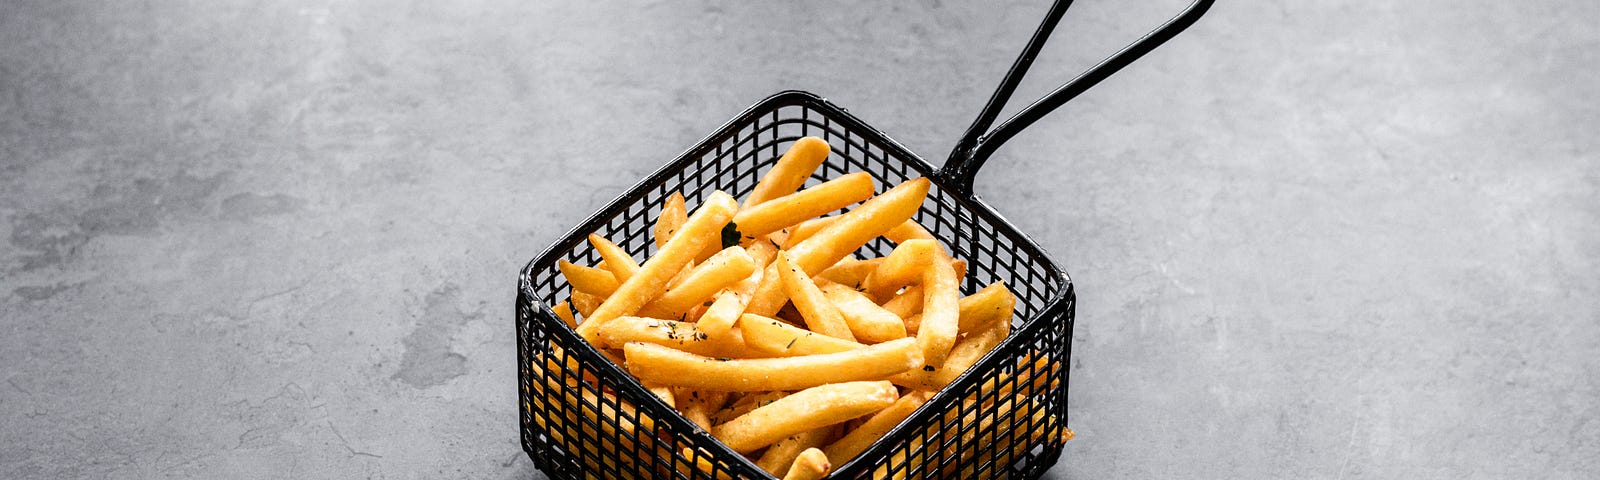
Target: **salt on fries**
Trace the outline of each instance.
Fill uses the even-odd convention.
[[[963,298],[958,287],[967,267],[912,218],[927,197],[931,182],[919,177],[878,193],[868,172],[851,173],[803,189],[830,152],[829,144],[816,137],[797,140],[741,203],[722,191],[711,193],[692,212],[680,193],[666,199],[651,232],[657,252],[640,263],[611,240],[595,234],[587,239],[603,262],[589,267],[562,260],[557,266],[572,287],[571,297],[553,307],[557,315],[600,352],[618,363],[670,407],[774,476],[786,479],[818,479],[866,450],[1000,344],[1009,333],[1016,297],[999,281]],[[621,451],[647,446],[659,455],[680,457],[683,468],[714,472],[707,452],[652,440],[652,425],[601,421],[624,410],[640,422],[650,422],[590,377],[565,377],[532,386],[543,394],[529,408],[593,417],[601,433],[624,436]],[[972,419],[978,403],[1027,418],[1049,413],[996,378],[963,399],[960,412],[946,412],[945,421],[995,422],[996,414]],[[1053,366],[1037,352],[1011,367],[1013,379],[1038,388]],[[860,259],[852,255],[880,236],[896,244],[888,256]],[[1009,460],[1016,452],[974,454],[950,451],[939,455],[965,460]],[[587,461],[632,465],[640,459],[594,451]],[[534,372],[575,364],[557,349],[564,361],[534,359]],[[558,412],[561,398],[598,408]],[[987,441],[1014,434],[1007,430],[965,440]],[[1048,433],[1068,439],[1070,432],[1026,432],[1030,439]]]

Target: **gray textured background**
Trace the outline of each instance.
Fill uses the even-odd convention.
[[[0,478],[540,478],[517,446],[512,302],[515,270],[570,226],[752,102],[780,89],[803,88],[827,96],[932,160],[942,159],[1045,9],[1045,2],[822,3],[658,2],[621,6],[491,0],[452,2],[8,1],[0,10]],[[1081,289],[1070,407],[1078,433],[1050,478],[1593,478],[1600,460],[1600,1],[1232,1],[1224,0],[1194,29],[1011,142],[980,177],[979,192],[1063,262]],[[1076,5],[1018,97],[1033,97],[1161,20],[1181,3],[1085,0]]]

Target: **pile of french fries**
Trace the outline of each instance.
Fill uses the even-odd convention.
[[[652,231],[658,252],[641,264],[613,242],[594,234],[588,239],[603,261],[593,267],[561,261],[558,268],[572,287],[571,297],[553,309],[575,331],[685,417],[774,476],[786,479],[817,479],[865,450],[1002,341],[1010,332],[1015,296],[999,281],[963,298],[958,287],[967,267],[913,219],[931,187],[927,178],[912,179],[876,195],[874,182],[867,173],[851,173],[808,188],[800,189],[827,156],[831,147],[818,137],[797,140],[741,204],[725,192],[714,192],[690,214],[680,193],[667,199]],[[604,435],[637,435],[655,428],[625,402],[600,402],[584,391],[584,403],[602,406],[597,416],[640,420],[596,423]],[[1008,391],[984,397],[984,406],[1019,415],[1048,415],[1048,410]],[[852,254],[880,236],[897,245],[887,256],[863,259]],[[1042,355],[1022,360],[1040,365],[1005,389],[1042,380],[1053,365]],[[698,468],[710,471],[704,455],[686,450],[653,453],[698,459]],[[1042,433],[995,431],[979,441]],[[557,359],[533,364],[536,372],[562,367]],[[564,391],[554,384],[534,386],[544,392]],[[615,460],[630,465],[641,460],[619,454]],[[946,453],[966,461],[961,452]]]

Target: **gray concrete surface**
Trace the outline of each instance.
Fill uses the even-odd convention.
[[[900,3],[652,2],[631,5],[485,0],[458,2],[10,1],[0,3],[0,416],[0,478],[541,478],[516,443],[512,302],[515,270],[570,226],[750,103],[779,89],[804,88],[829,97],[933,160],[942,159],[1045,9],[1045,1]],[[1600,457],[1600,5],[1595,1],[1223,1],[1196,28],[1016,139],[987,167],[977,189],[1066,265],[1081,290],[1070,403],[1077,438],[1049,478],[1594,478]],[[1081,0],[1018,96],[1034,95],[1131,39],[1181,4]]]

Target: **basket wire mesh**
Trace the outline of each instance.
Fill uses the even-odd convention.
[[[649,233],[666,197],[678,191],[694,206],[718,189],[742,199],[794,141],[806,136],[822,137],[833,149],[808,182],[809,186],[853,172],[867,172],[882,190],[918,176],[931,178],[933,185],[915,219],[969,263],[962,287],[964,295],[1002,280],[1016,295],[1013,334],[857,458],[836,465],[829,478],[1039,478],[1061,455],[1067,423],[1068,374],[1075,295],[1071,280],[1034,242],[970,192],[972,176],[998,143],[1193,23],[1212,2],[1200,0],[1164,26],[1029,107],[988,134],[984,134],[1070,1],[1058,1],[944,169],[939,171],[889,137],[821,97],[802,91],[784,91],[761,101],[623,194],[528,264],[520,273],[516,304],[521,442],[536,467],[552,478],[668,478],[691,479],[772,478],[767,473],[677,413],[575,333],[548,308],[572,294],[557,267],[558,260],[593,265],[602,259],[584,240],[595,232],[617,243],[637,259],[647,258],[656,248]],[[864,257],[887,255],[894,245],[881,237],[856,252]]]

